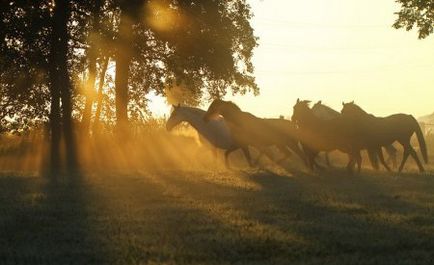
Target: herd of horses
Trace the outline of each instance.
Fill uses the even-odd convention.
[[[411,142],[412,135],[416,134],[419,144],[419,148],[425,163],[428,162],[427,148],[423,134],[417,121],[413,116],[405,114],[396,114],[385,117],[377,117],[366,112],[353,102],[343,104],[341,112],[336,111],[319,102],[311,107],[309,100],[298,100],[293,107],[293,114],[291,120],[279,118],[259,118],[248,112],[244,112],[233,102],[217,99],[212,102],[207,111],[196,108],[175,105],[165,127],[170,130],[180,123],[187,122],[198,131],[200,137],[204,138],[214,147],[225,150],[225,165],[229,167],[228,157],[230,153],[238,149],[242,150],[250,166],[254,166],[263,154],[269,154],[269,148],[273,146],[282,152],[284,157],[275,163],[280,163],[294,153],[301,159],[306,166],[312,170],[324,168],[317,163],[316,158],[320,152],[329,152],[338,150],[348,155],[348,162],[346,168],[351,175],[354,171],[355,164],[360,173],[362,161],[361,151],[366,149],[373,168],[379,170],[379,161],[387,171],[392,171],[383,155],[383,148],[385,149],[394,168],[397,164],[397,151],[392,144],[396,142],[402,145],[404,151],[398,171],[401,172],[409,156],[413,157],[421,173],[425,170]],[[249,151],[249,146],[257,149],[261,153],[254,164]],[[328,155],[326,161],[329,166]]]

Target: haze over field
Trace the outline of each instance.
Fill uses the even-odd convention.
[[[0,264],[165,264],[169,265],[256,264],[361,264],[432,265],[434,258],[434,107],[432,103],[434,78],[434,1],[379,0],[289,0],[93,0],[83,1],[41,0],[29,1],[7,0],[0,3]],[[417,29],[406,33],[415,21]],[[375,117],[399,112],[386,118]]]
[[[255,49],[253,60],[257,82],[260,88],[260,96],[256,97],[251,94],[245,95],[227,96],[226,98],[235,101],[243,109],[263,117],[289,116],[293,105],[298,97],[305,99],[321,100],[337,110],[341,110],[341,102],[354,100],[368,111],[380,115],[403,112],[412,114],[417,117],[431,113],[434,109],[432,102],[434,95],[434,38],[430,36],[423,40],[418,40],[416,31],[407,32],[403,30],[396,30],[392,26],[397,17],[394,13],[399,10],[399,6],[392,0],[377,1],[373,0],[360,1],[356,0],[341,1],[337,0],[326,1],[316,0],[303,1],[271,0],[264,1],[250,0],[254,17],[251,22],[260,45]],[[162,116],[170,111],[163,98],[151,96],[150,107],[154,114]],[[208,107],[206,102],[203,107]]]

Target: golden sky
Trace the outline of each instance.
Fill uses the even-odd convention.
[[[341,102],[354,100],[367,111],[381,116],[401,112],[414,114],[416,117],[434,112],[434,35],[424,40],[418,40],[416,31],[408,32],[392,28],[399,6],[392,0],[303,0],[250,0],[252,10],[255,16],[252,20],[252,25],[259,40],[259,46],[255,51],[253,61],[258,84],[261,90],[259,96],[227,96],[226,98],[234,101],[243,109],[261,117],[276,117],[280,115],[290,116],[296,98],[320,100],[339,111],[341,107]],[[157,116],[168,112],[163,99],[151,96],[151,108]]]

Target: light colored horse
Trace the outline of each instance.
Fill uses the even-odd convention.
[[[225,150],[225,164],[229,168],[228,155],[232,152],[240,148],[241,148],[250,165],[251,165],[249,149],[240,147],[234,142],[229,129],[224,119],[218,119],[207,122],[204,121],[205,111],[198,108],[189,107],[179,106],[173,106],[174,109],[166,123],[166,129],[170,131],[181,122],[186,122],[192,126],[198,132],[200,136],[207,140],[214,147]]]
[[[312,110],[315,115],[319,118],[328,121],[326,120],[331,120],[336,118],[340,116],[342,114],[341,113],[331,108],[326,105],[322,104],[322,103],[321,99],[320,101],[313,105]],[[389,145],[384,147],[389,157],[387,162],[391,161],[395,169],[397,165],[397,150],[393,145]],[[374,168],[378,169],[378,164],[377,157],[371,153],[370,154],[370,159],[372,163]],[[328,166],[330,166],[329,157],[327,152],[326,154],[326,162]]]

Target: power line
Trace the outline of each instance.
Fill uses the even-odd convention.
[[[314,27],[320,27],[325,28],[323,27],[334,28],[353,28],[351,29],[360,28],[391,28],[392,26],[393,25],[379,24],[338,24],[318,22],[295,21],[283,20],[271,18],[261,17],[254,17],[253,20],[256,20],[264,22],[270,24],[281,25],[291,27],[291,26]]]
[[[261,42],[259,42],[259,47],[264,46],[278,47],[287,48],[301,49],[308,50],[322,50],[326,51],[335,50],[370,50],[374,51],[379,50],[403,49],[410,49],[407,47],[324,47],[316,46],[298,45],[283,43]]]
[[[306,71],[276,70],[258,69],[254,71],[255,74],[278,75],[344,75],[342,74],[349,75],[370,74],[374,73],[394,71],[399,70],[406,71],[408,67],[404,68],[393,69],[393,65],[384,65],[367,70],[367,69],[363,70],[347,71],[338,70],[328,71],[327,70],[323,71]],[[429,69],[430,68],[434,69],[434,66],[430,65],[414,65],[409,67],[412,68],[425,68]]]

